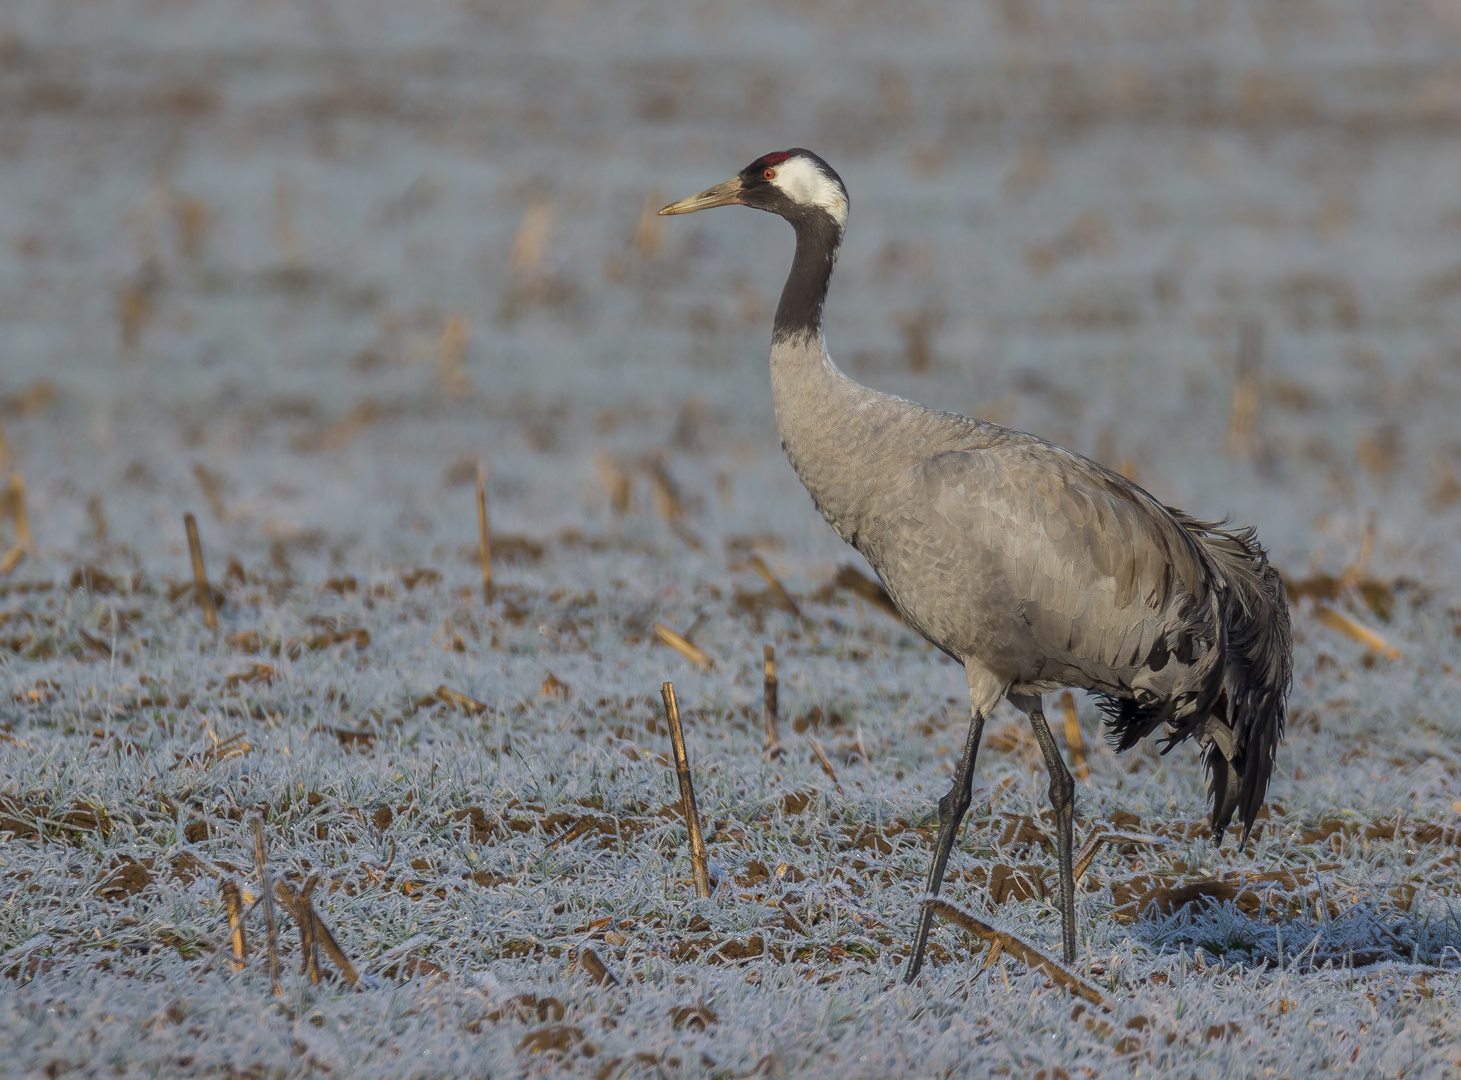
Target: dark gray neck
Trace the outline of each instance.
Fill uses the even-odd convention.
[[[799,337],[816,337],[820,333],[824,300],[842,236],[842,229],[830,215],[820,210],[812,210],[789,219],[795,228],[797,240],[794,260],[777,309],[773,326],[773,342]]]

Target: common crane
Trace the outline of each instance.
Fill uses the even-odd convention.
[[[972,777],[985,720],[1003,698],[1027,714],[1050,776],[1049,794],[1055,814],[1064,961],[1076,958],[1072,845],[1074,787],[1042,711],[1042,694],[1071,686],[1094,692],[1108,714],[1108,740],[1121,751],[1166,724],[1164,752],[1192,737],[1205,749],[1213,840],[1219,845],[1235,812],[1241,815],[1245,845],[1265,796],[1281,734],[1292,667],[1289,616],[1281,581],[1251,529],[1233,530],[1163,505],[1139,486],[1093,461],[1033,436],[874,391],[850,379],[830,360],[822,332],[823,304],[848,215],[848,193],[837,173],[815,153],[798,148],[761,156],[726,182],[661,209],[668,216],[736,203],[780,215],[795,227],[795,254],[773,323],[770,370],[775,415],[785,452],[820,512],[842,538],[863,554],[910,625],[965,668],[972,718],[951,789],[939,802],[939,829],[926,894],[938,894],[959,825],[971,802]],[[925,903],[906,971],[910,983],[920,970],[933,917]]]

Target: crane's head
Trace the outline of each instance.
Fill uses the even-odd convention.
[[[797,225],[830,222],[840,234],[846,222],[848,207],[847,192],[838,174],[820,157],[806,149],[794,148],[758,158],[730,180],[661,209],[659,215],[682,214],[717,206],[740,204],[777,214]]]

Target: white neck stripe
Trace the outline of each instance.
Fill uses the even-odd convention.
[[[845,226],[848,208],[847,199],[840,186],[829,178],[811,162],[802,158],[794,157],[775,167],[776,175],[772,183],[799,205],[814,206],[825,211],[836,220],[839,226]]]

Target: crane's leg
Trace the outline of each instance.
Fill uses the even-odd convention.
[[[969,681],[971,698],[971,721],[962,755],[949,792],[939,800],[939,826],[933,862],[927,879],[926,895],[936,895],[939,891],[960,824],[972,801],[972,783],[978,751],[985,719],[1003,695],[1003,687],[997,685],[989,674],[966,661],[966,675]],[[905,982],[911,983],[920,972],[934,914],[925,905],[921,909],[917,932],[905,975]]]
[[[1009,701],[1028,714],[1035,737],[1041,748],[1050,778],[1048,791],[1056,817],[1064,960],[1067,965],[1076,961],[1076,941],[1073,868],[1072,864],[1074,783],[1060,754],[1043,713],[1041,698],[1037,695],[1012,695]]]

